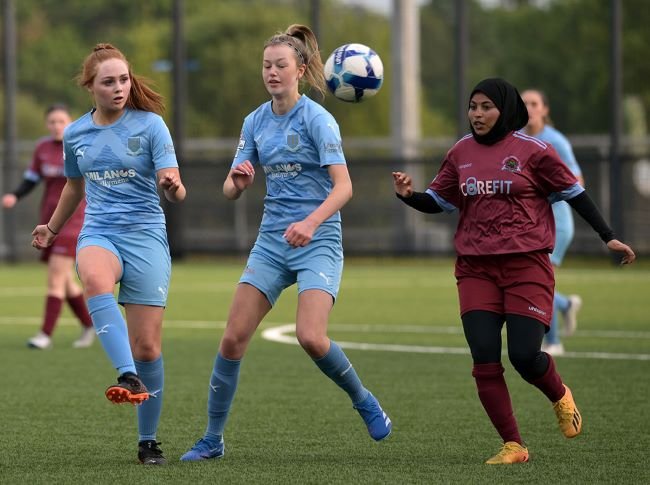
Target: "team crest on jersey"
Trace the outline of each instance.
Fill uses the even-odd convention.
[[[521,171],[520,165],[520,161],[516,157],[512,156],[508,156],[503,160],[502,165],[502,171],[517,172]]]
[[[142,153],[143,150],[141,141],[141,137],[129,137],[127,140],[127,154],[131,156],[136,156]]]
[[[292,151],[297,151],[300,147],[300,138],[299,134],[295,133],[288,133],[286,139],[287,147]]]

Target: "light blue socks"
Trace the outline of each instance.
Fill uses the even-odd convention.
[[[120,375],[126,372],[136,373],[136,370],[130,346],[127,327],[126,323],[120,311],[116,300],[112,293],[107,293],[94,296],[88,299],[87,304],[97,336],[101,343],[114,368],[117,369]]]
[[[155,440],[157,430],[162,408],[164,379],[164,368],[162,354],[159,358],[153,361],[135,361],[135,366],[139,377],[146,387],[149,393],[149,398],[137,407],[139,441],[148,440]]]
[[[223,357],[218,352],[215,362],[209,385],[208,406],[208,423],[204,438],[211,442],[218,443],[222,438],[226,422],[238,384],[239,373],[241,360],[230,360]]]
[[[330,348],[326,355],[314,361],[324,374],[325,374],[349,395],[354,405],[359,404],[367,398],[369,392],[362,384],[355,370],[343,351],[334,341],[330,341]]]

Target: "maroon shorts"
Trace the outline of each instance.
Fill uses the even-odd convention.
[[[48,262],[51,255],[58,255],[70,257],[74,259],[76,257],[77,235],[70,235],[62,234],[56,237],[51,247],[41,250],[40,260],[44,262]]]
[[[554,274],[548,253],[542,252],[482,256],[459,256],[456,261],[455,272],[458,287],[461,316],[469,311],[476,310],[490,311],[502,315],[510,313],[534,318],[548,326],[552,317],[554,288]]]

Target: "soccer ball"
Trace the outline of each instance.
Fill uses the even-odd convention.
[[[376,94],[382,85],[383,79],[383,65],[380,57],[370,47],[356,43],[352,43],[341,46],[333,51],[324,65],[324,73],[327,86],[337,99],[348,102],[359,102]]]

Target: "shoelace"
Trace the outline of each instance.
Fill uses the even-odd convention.
[[[163,443],[161,442],[147,442],[147,444],[146,448],[152,452],[159,455],[162,455],[162,450],[158,447]]]
[[[574,414],[574,409],[567,400],[562,399],[555,404],[558,415],[558,419],[572,419]]]
[[[504,444],[503,448],[502,449],[498,454],[498,456],[505,456],[511,453],[518,452],[522,451],[519,447],[513,444]]]

